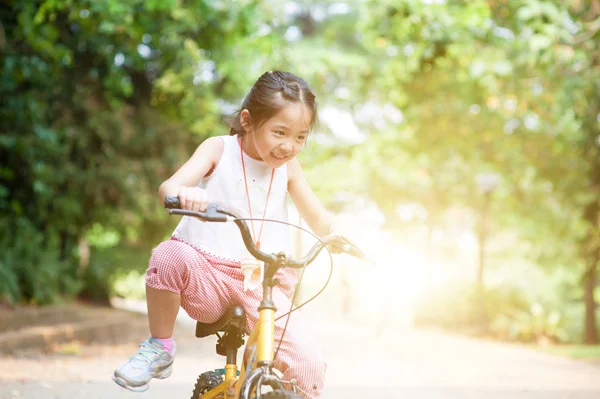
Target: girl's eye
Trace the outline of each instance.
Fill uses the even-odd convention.
[[[304,136],[298,136],[297,139],[298,141],[303,142],[304,142],[306,137]]]
[[[281,136],[285,135],[285,133],[281,131],[275,131],[275,134]]]

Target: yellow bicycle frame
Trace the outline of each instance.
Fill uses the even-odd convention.
[[[274,350],[275,309],[264,308],[259,311],[259,321],[255,326],[248,338],[245,347],[245,353],[244,357],[247,361],[242,363],[239,378],[237,375],[237,364],[227,364],[224,381],[216,387],[202,395],[202,399],[211,399],[219,397],[223,397],[229,399],[238,399],[240,394],[241,387],[248,370],[255,368],[259,363],[266,362],[273,362]]]

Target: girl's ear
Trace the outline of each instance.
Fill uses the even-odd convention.
[[[250,114],[248,110],[247,109],[243,109],[240,113],[240,124],[245,133],[252,133],[252,128]]]

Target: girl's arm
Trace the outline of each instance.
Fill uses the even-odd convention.
[[[331,214],[327,211],[311,189],[305,177],[299,162],[295,157],[287,163],[288,179],[288,191],[302,218],[306,221],[308,225],[314,233],[321,237],[332,233],[333,221]]]
[[[191,157],[174,175],[164,182],[159,187],[158,193],[161,203],[166,196],[179,196],[181,187],[195,187],[201,179],[207,175],[217,164],[223,151],[224,146],[222,138],[216,137],[212,137],[207,139],[199,146]]]

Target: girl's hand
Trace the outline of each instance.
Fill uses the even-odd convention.
[[[340,253],[348,253],[348,254],[361,259],[364,259],[365,256],[359,248],[355,243],[355,241],[350,239],[347,235],[339,231],[332,228],[333,231],[329,234],[329,237],[335,237],[338,242],[330,246],[331,252],[339,254]]]
[[[202,212],[206,211],[208,205],[208,201],[206,191],[198,187],[189,187],[181,186],[178,195],[181,205],[182,209],[193,210],[191,211]]]

